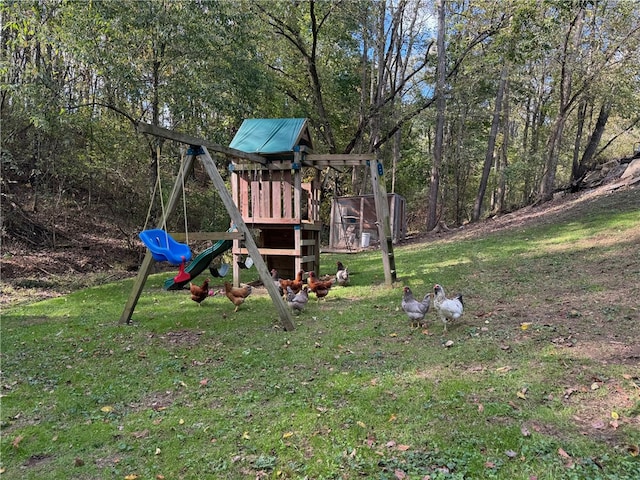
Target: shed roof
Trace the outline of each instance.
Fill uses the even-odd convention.
[[[287,118],[283,119],[245,119],[228,147],[249,153],[264,154],[290,153],[294,151],[294,147],[301,145],[312,147],[306,118]]]

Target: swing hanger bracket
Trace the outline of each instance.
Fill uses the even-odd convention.
[[[202,146],[196,145],[191,145],[187,151],[188,156],[189,155],[194,155],[196,156],[204,154],[204,149],[203,151]]]

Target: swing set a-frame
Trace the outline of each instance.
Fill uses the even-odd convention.
[[[290,194],[293,212],[300,219],[302,215],[300,206],[302,202],[301,166],[312,167],[318,172],[327,167],[338,169],[343,166],[369,165],[374,194],[378,229],[386,284],[391,287],[396,280],[396,274],[386,189],[384,185],[383,167],[374,154],[325,155],[309,153],[305,146],[296,146],[292,161],[285,162],[273,162],[265,156],[215,144],[199,138],[144,123],[137,123],[138,132],[182,143],[189,147],[158,225],[158,232],[174,211],[184,190],[184,179],[191,170],[196,158],[200,161],[209,176],[229,215],[236,231],[220,232],[210,237],[215,239],[234,242],[234,256],[240,252],[251,258],[262,282],[266,288],[277,311],[283,328],[288,331],[294,329],[291,313],[280,295],[273,281],[263,256],[295,255],[296,268],[308,261],[318,274],[319,260],[319,235],[308,237],[300,234],[301,226],[297,221],[292,225],[295,232],[295,249],[259,248],[244,218],[254,221],[255,213],[246,212],[246,203],[250,204],[250,211],[260,208],[264,216],[264,205],[254,199],[264,196],[264,190],[271,191],[273,200],[270,209],[272,213],[281,208],[276,208],[275,190],[265,172],[287,170],[293,175]],[[120,319],[120,323],[130,323],[135,308],[154,262],[160,257],[148,248]],[[231,159],[232,183],[235,202],[209,153],[209,149]],[[311,213],[318,222],[306,222],[313,232],[319,230],[319,182],[312,182],[307,201]],[[260,178],[243,187],[242,175],[243,165],[251,165],[261,172]],[[239,281],[239,275],[234,261],[234,285]],[[303,255],[305,246],[314,250],[312,255]],[[283,199],[282,212],[287,210],[287,199]],[[282,191],[285,196],[287,192],[286,184]],[[245,248],[239,248],[241,241]]]

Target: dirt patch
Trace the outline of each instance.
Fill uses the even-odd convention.
[[[151,335],[150,339],[158,338],[167,348],[180,348],[193,346],[199,343],[202,337],[206,332],[202,331],[184,330],[178,331],[170,331],[160,335]]]
[[[25,467],[36,467],[47,463],[53,460],[53,457],[48,455],[33,455],[26,460],[23,465]]]

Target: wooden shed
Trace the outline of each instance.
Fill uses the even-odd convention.
[[[361,196],[348,196],[335,198],[332,203],[331,215],[329,249],[337,251],[357,251],[372,245],[379,244],[379,238],[377,222],[377,215],[374,195],[363,195]],[[407,226],[405,198],[397,194],[387,194],[389,207],[391,232],[394,244],[406,237]]]

